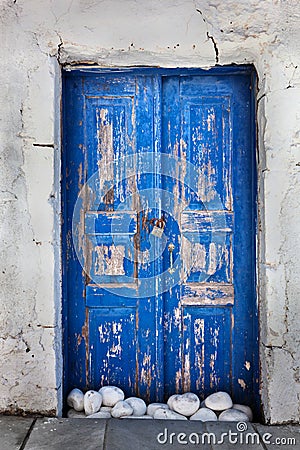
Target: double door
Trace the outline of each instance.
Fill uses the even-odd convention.
[[[63,188],[64,324],[65,382],[66,391],[74,387],[95,388],[109,384],[118,385],[128,395],[137,395],[148,401],[162,401],[173,393],[191,391],[203,397],[218,390],[225,390],[233,395],[234,401],[254,405],[258,389],[257,358],[257,325],[255,283],[255,150],[254,146],[253,73],[250,67],[235,71],[157,70],[93,70],[65,72],[63,90],[63,141],[62,184]]]

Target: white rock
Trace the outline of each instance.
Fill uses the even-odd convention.
[[[132,408],[133,410],[133,416],[142,416],[146,413],[147,407],[145,403],[142,399],[135,397],[130,397],[125,400]]]
[[[102,412],[100,411],[98,412],[87,416],[88,419],[104,419],[111,418],[111,414],[108,412]]]
[[[233,407],[233,403],[228,393],[220,391],[212,394],[208,396],[205,400],[205,405],[206,407],[215,411],[222,411]]]
[[[133,409],[127,402],[123,401],[120,401],[116,403],[116,405],[112,408],[111,415],[111,416],[115,418],[119,418],[123,416],[131,416],[133,413]]]
[[[169,409],[169,406],[167,404],[161,403],[152,403],[148,405],[147,409],[147,413],[148,415],[153,417],[154,414],[156,410],[160,408],[163,409]]]
[[[248,416],[250,423],[253,419],[253,414],[251,408],[249,406],[238,404],[233,404],[233,409],[236,409],[241,411],[245,413]]]
[[[84,398],[84,407],[85,413],[87,416],[95,413],[99,411],[102,403],[102,396],[99,392],[91,390],[85,393]]]
[[[171,409],[178,413],[188,417],[192,415],[199,409],[200,405],[200,401],[197,395],[193,393],[189,392],[184,394],[175,396],[172,401],[172,407]]]
[[[230,408],[232,409],[228,409],[222,412],[219,417],[219,421],[235,421],[239,422],[240,421],[247,422],[249,421],[249,417],[243,412],[237,409],[236,409]]]
[[[79,389],[75,388],[69,394],[67,398],[67,404],[76,411],[83,411],[84,407],[84,396],[83,392]]]
[[[162,419],[181,420],[188,420],[186,417],[173,411],[169,409],[166,409],[160,408],[156,410],[153,417],[155,419]]]
[[[153,419],[153,417],[148,415],[144,415],[142,416],[127,416],[119,417],[122,419]]]
[[[204,422],[209,421],[217,421],[218,419],[216,414],[210,409],[204,407],[202,408],[201,408],[194,414],[190,417],[190,420],[200,421]]]
[[[87,417],[83,411],[75,411],[74,409],[70,409],[67,413],[67,417],[70,418],[85,418]]]
[[[173,402],[175,398],[176,398],[178,394],[173,394],[175,395],[170,396],[167,402],[167,404],[172,411],[173,408]]]
[[[108,406],[112,407],[116,405],[117,402],[124,400],[125,396],[123,391],[119,388],[116,386],[103,386],[99,391],[99,392],[102,396],[102,402],[104,406]]]

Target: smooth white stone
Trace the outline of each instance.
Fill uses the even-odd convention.
[[[208,396],[205,400],[205,406],[210,409],[214,411],[222,411],[233,407],[233,403],[228,393],[220,391],[212,394]]]
[[[98,412],[87,416],[88,419],[104,419],[111,418],[111,414],[108,412],[102,412],[100,411]]]
[[[144,415],[142,416],[127,416],[119,417],[122,419],[152,419],[154,418],[148,415]]]
[[[84,398],[84,407],[85,413],[87,416],[95,413],[99,411],[102,403],[102,396],[99,392],[91,390],[85,393]]]
[[[249,417],[243,412],[237,409],[236,409],[230,408],[232,409],[228,409],[222,412],[219,417],[219,421],[234,421],[241,422],[239,421],[247,422],[249,421]]]
[[[133,413],[133,408],[125,401],[120,401],[112,408],[111,415],[111,416],[115,418],[119,418],[123,416],[131,416]]]
[[[148,405],[147,409],[147,413],[148,415],[153,417],[154,414],[156,410],[160,408],[163,409],[169,409],[169,406],[167,404],[161,403],[152,403]]]
[[[142,399],[135,397],[130,397],[125,400],[132,408],[133,410],[133,416],[143,416],[146,412],[147,408],[146,403]]]
[[[171,409],[178,413],[188,417],[192,415],[199,409],[200,405],[200,401],[197,395],[193,393],[189,392],[181,395],[177,395],[172,401],[172,407]]]
[[[84,396],[83,392],[79,389],[75,388],[69,394],[67,398],[67,404],[76,411],[83,411],[84,407]]]
[[[99,391],[99,392],[102,396],[103,399],[102,402],[104,406],[108,406],[112,407],[115,406],[117,402],[124,400],[125,396],[124,392],[119,388],[116,386],[103,386]]]
[[[248,416],[250,423],[253,419],[253,415],[252,411],[250,407],[246,405],[237,404],[233,404],[233,407],[231,408],[239,410],[245,413]]]
[[[87,417],[83,411],[75,411],[74,409],[70,409],[67,413],[67,417],[70,418],[85,418]]]
[[[186,417],[173,411],[169,409],[164,409],[160,408],[156,410],[153,417],[155,419],[162,419],[181,420],[188,420]]]
[[[200,421],[204,422],[209,421],[217,421],[218,419],[216,414],[210,409],[204,407],[202,408],[201,408],[194,414],[190,417],[190,420]]]
[[[173,402],[175,398],[176,398],[178,394],[173,394],[175,395],[170,396],[167,402],[167,404],[169,407],[169,409],[173,410]]]

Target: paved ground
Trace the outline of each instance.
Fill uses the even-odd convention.
[[[119,450],[123,450],[192,449],[200,448],[205,450],[226,449],[276,450],[283,449],[300,450],[300,426],[287,425],[283,426],[265,426],[258,424],[212,422],[208,423],[166,420],[114,419],[69,419],[41,418],[37,419],[5,416],[0,416],[0,450]]]

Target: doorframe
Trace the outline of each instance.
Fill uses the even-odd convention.
[[[256,350],[259,365],[256,375],[259,381],[258,387],[262,380],[259,354],[260,352],[260,336],[259,334],[261,325],[259,312],[260,300],[258,255],[260,251],[260,241],[257,226],[259,215],[259,210],[258,206],[259,198],[259,188],[257,171],[258,167],[258,134],[257,111],[257,72],[253,64],[216,66],[208,69],[179,67],[174,68],[146,66],[127,66],[109,67],[95,66],[91,67],[83,64],[69,66],[61,67],[60,87],[61,99],[60,115],[61,121],[59,129],[61,148],[59,168],[60,190],[60,201],[59,203],[62,221],[59,225],[60,229],[60,264],[61,286],[59,297],[61,297],[62,331],[61,342],[62,340],[62,382],[63,386],[62,391],[62,411],[64,411],[68,392],[67,353],[65,350],[68,346],[67,340],[68,332],[67,301],[67,293],[64,278],[64,259],[66,244],[64,229],[64,224],[65,212],[64,207],[66,191],[63,184],[63,172],[65,160],[63,131],[64,119],[64,72],[80,73],[90,76],[101,73],[137,73],[169,75],[230,75],[247,73],[251,73],[252,79],[252,86],[256,89],[251,98],[251,128],[251,146],[253,150],[252,179],[252,200],[255,229],[255,276],[253,281],[256,294],[253,305],[253,310],[258,319],[254,321],[254,333],[258,338],[258,342]],[[257,401],[257,410],[262,409],[259,390],[254,394]]]

